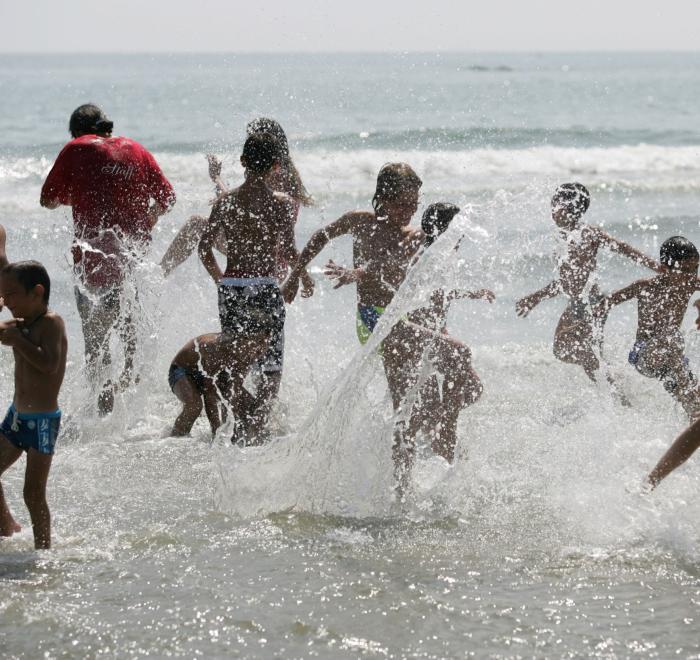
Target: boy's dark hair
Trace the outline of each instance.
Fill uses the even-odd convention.
[[[660,262],[672,269],[677,268],[682,261],[693,259],[700,259],[700,256],[695,245],[683,236],[674,236],[664,241],[660,248]]]
[[[559,186],[556,190],[551,202],[552,207],[559,206],[564,207],[569,215],[579,218],[585,214],[590,205],[590,194],[587,188],[579,183],[566,183]]]
[[[111,135],[113,128],[113,123],[97,105],[90,103],[79,106],[72,114],[69,123],[69,131],[74,139],[83,135],[93,134],[107,136]]]
[[[461,210],[456,205],[448,203],[435,203],[428,206],[423,215],[421,221],[421,227],[425,235],[425,243],[426,247],[432,244],[448,227],[454,217]]]
[[[312,204],[313,200],[307,191],[293,162],[290,155],[287,137],[281,125],[276,120],[265,117],[259,117],[247,123],[246,132],[247,136],[262,133],[267,133],[273,136],[279,142],[280,154],[279,160],[281,165],[282,192],[289,194],[294,199],[307,206]]]
[[[51,284],[48,273],[43,265],[37,261],[31,260],[9,263],[1,271],[3,275],[10,275],[14,277],[27,292],[33,289],[37,284],[41,284],[44,289],[43,301],[47,304],[49,303]]]
[[[275,163],[280,160],[281,150],[278,140],[272,135],[268,133],[254,133],[247,138],[243,148],[241,159],[245,168],[257,174],[263,174],[269,171]]]
[[[372,200],[372,205],[376,212],[382,202],[392,202],[397,200],[406,192],[410,190],[418,190],[422,185],[422,181],[411,167],[404,163],[387,163],[380,169],[377,179],[376,190]]]

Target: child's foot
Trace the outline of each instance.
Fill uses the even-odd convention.
[[[21,532],[21,526],[10,516],[7,520],[0,520],[0,536],[5,537],[9,537],[16,533]]]

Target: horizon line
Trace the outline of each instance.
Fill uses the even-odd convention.
[[[217,50],[182,50],[178,51],[160,50],[54,50],[40,51],[30,50],[0,51],[0,56],[21,56],[94,55],[98,56],[109,55],[129,56],[158,55],[170,56],[179,55],[223,55],[242,56],[255,55],[259,56],[284,55],[536,55],[621,54],[693,54],[700,53],[700,48],[688,49],[659,48],[642,50],[632,49],[592,49],[560,50],[536,49],[498,50],[494,49],[482,50],[456,50],[451,49],[429,50],[317,50],[243,50],[239,51]]]

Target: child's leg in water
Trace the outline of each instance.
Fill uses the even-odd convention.
[[[183,404],[182,410],[176,419],[172,431],[172,435],[177,436],[183,436],[189,434],[194,423],[202,412],[203,406],[202,397],[191,377],[186,376],[179,379],[175,384],[172,391]]]

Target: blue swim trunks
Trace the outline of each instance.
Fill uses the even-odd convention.
[[[0,432],[16,447],[24,451],[33,448],[40,453],[50,455],[54,453],[54,447],[59,432],[61,416],[60,409],[50,413],[19,413],[12,403],[9,408],[7,414],[0,427]]]

